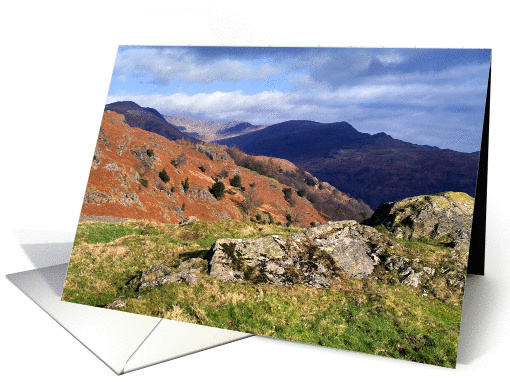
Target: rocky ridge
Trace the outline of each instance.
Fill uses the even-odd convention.
[[[414,288],[422,288],[424,297],[431,294],[440,299],[445,299],[453,294],[458,295],[463,292],[467,265],[464,239],[469,241],[473,201],[468,195],[460,193],[444,193],[442,194],[412,198],[382,206],[374,217],[363,224],[353,221],[331,222],[307,229],[287,237],[275,235],[251,239],[218,239],[204,258],[187,260],[174,269],[158,264],[136,280],[136,288],[142,289],[172,282],[185,282],[192,284],[198,283],[197,274],[205,274],[222,282],[265,284],[280,286],[302,284],[318,288],[330,288],[334,280],[348,277],[363,278],[374,277],[387,282],[399,282]],[[407,219],[415,224],[400,224]],[[366,224],[379,225],[377,229]]]

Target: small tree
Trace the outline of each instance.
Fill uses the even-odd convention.
[[[185,203],[183,203],[181,207],[181,210],[184,211],[185,209]]]
[[[216,181],[210,189],[211,194],[217,199],[218,199],[224,196],[225,189],[225,185],[220,181]]]
[[[283,188],[282,191],[283,191],[285,200],[287,200],[291,198],[292,194],[292,189],[290,188]]]
[[[203,172],[207,171],[206,170],[204,166],[199,166],[198,168]]]
[[[170,178],[165,169],[164,169],[158,174],[161,180],[166,183],[170,180]]]
[[[242,186],[242,182],[241,178],[239,174],[236,174],[230,181],[230,185],[234,187],[241,188]]]
[[[147,188],[149,184],[148,180],[142,178],[141,180],[140,178],[140,182],[143,186]]]
[[[149,157],[150,157],[154,156],[154,152],[153,149],[148,149],[147,152],[146,152]]]
[[[306,190],[303,188],[302,188],[297,191],[297,195],[300,197],[302,197],[306,195]]]
[[[187,191],[189,188],[189,181],[188,176],[183,183],[181,180],[182,187],[183,185],[184,192],[188,192]]]
[[[284,199],[288,202],[290,206],[294,206],[296,203],[296,202],[292,197],[292,189],[290,188],[285,188],[282,190],[284,194]]]

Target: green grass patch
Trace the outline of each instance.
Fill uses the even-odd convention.
[[[117,299],[126,301],[125,311],[291,340],[450,367],[455,366],[462,305],[456,300],[445,302],[431,296],[423,297],[422,291],[402,284],[388,272],[378,269],[371,278],[357,279],[345,276],[333,282],[330,289],[319,289],[302,285],[283,287],[260,284],[223,283],[205,274],[198,274],[198,285],[179,283],[144,289],[139,292],[126,288],[127,283],[157,263],[176,268],[182,261],[195,257],[205,258],[210,247],[218,238],[252,238],[274,234],[287,236],[301,229],[239,221],[199,222],[183,226],[131,221],[117,224],[97,223],[80,223],[62,297],[67,301],[102,307]],[[439,248],[427,243],[401,241],[402,247],[415,257],[426,256],[429,247]]]

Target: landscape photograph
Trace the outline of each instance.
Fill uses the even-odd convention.
[[[483,49],[444,49],[119,46],[94,152],[62,298],[71,302],[323,346],[454,368],[456,364],[491,52]]]

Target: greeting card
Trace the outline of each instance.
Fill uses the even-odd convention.
[[[448,367],[455,367],[466,273],[483,274],[490,61],[490,49],[412,49],[122,46],[118,52],[102,120],[62,297],[66,301],[207,326]]]

